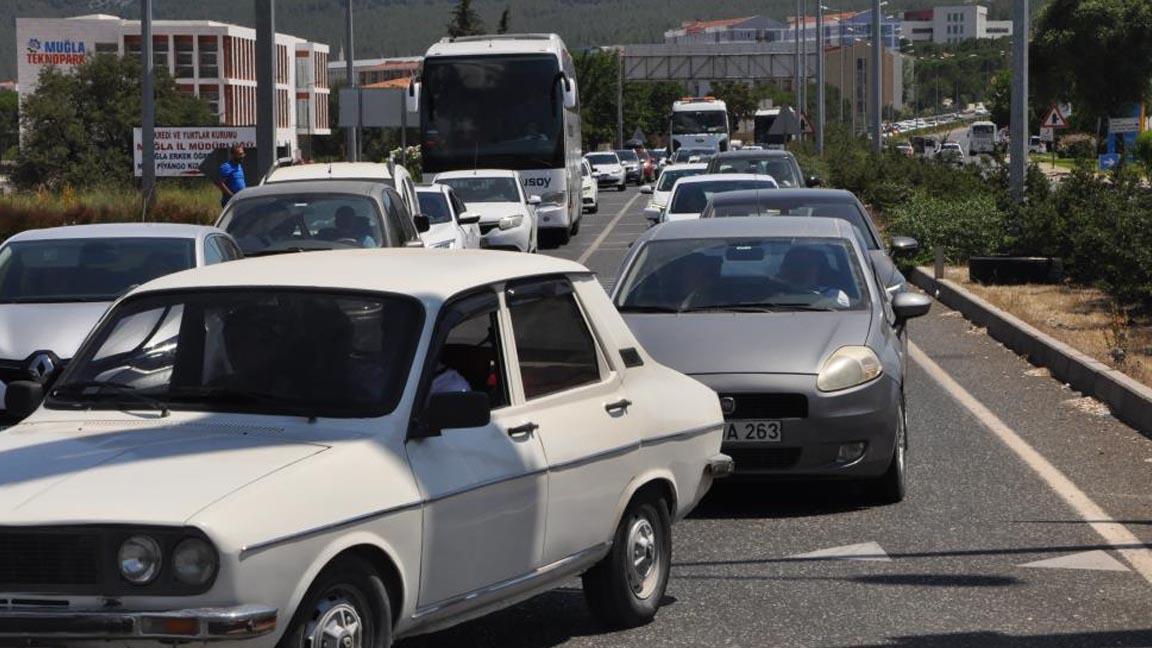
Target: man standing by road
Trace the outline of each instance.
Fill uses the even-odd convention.
[[[244,147],[238,144],[232,147],[230,154],[230,159],[219,167],[219,176],[216,183],[221,192],[221,207],[225,206],[235,194],[246,188],[246,182],[244,170],[242,164],[245,154]]]

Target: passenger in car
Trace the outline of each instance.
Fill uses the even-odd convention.
[[[840,307],[851,307],[849,295],[838,284],[839,277],[829,263],[824,252],[807,247],[794,247],[787,252],[781,264],[778,279],[788,284],[798,292],[811,292],[833,301]]]

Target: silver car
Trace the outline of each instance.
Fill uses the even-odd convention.
[[[915,292],[890,295],[875,275],[853,225],[839,219],[780,217],[776,218],[729,218],[674,222],[650,229],[636,241],[624,264],[612,298],[637,338],[656,360],[694,377],[718,392],[727,423],[723,451],[735,459],[736,476],[868,479],[879,502],[900,502],[905,492],[906,421],[904,395],[907,320],[927,313],[931,300]]]

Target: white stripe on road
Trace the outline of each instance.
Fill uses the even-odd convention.
[[[596,252],[599,247],[638,198],[643,194],[637,193],[624,205],[592,243],[581,255],[577,260],[577,263],[584,264],[591,255]]]
[[[1152,584],[1152,552],[1143,546],[1143,542],[1126,527],[1113,519],[1057,468],[950,376],[915,344],[909,343],[911,358],[960,404],[971,413],[1025,463],[1108,544],[1129,562],[1148,582]]]

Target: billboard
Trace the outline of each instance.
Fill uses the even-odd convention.
[[[155,165],[157,177],[202,177],[201,164],[219,149],[226,150],[237,144],[253,150],[256,145],[256,127],[207,126],[203,127],[156,127],[155,132]],[[136,176],[142,176],[142,130],[136,127],[133,132],[134,152],[134,172]]]

